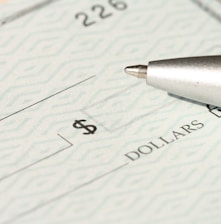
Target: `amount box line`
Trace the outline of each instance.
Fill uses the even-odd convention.
[[[0,177],[0,183],[8,179],[9,178],[14,176],[20,173],[25,171],[30,168],[36,165],[53,157],[65,151],[73,146],[73,144],[68,140],[59,134],[57,134],[58,136],[66,142],[68,143],[68,146],[65,147],[49,155],[45,156],[45,157],[38,160],[17,170],[14,171],[2,177]]]

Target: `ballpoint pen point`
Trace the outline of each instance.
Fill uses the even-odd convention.
[[[124,69],[125,72],[130,75],[134,76],[138,78],[141,78],[146,79],[147,75],[147,66],[145,65],[136,65],[132,66],[129,66]]]

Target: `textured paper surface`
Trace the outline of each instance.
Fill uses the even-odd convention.
[[[104,0],[66,0],[48,1],[8,0],[0,2],[0,97],[0,167],[0,223],[66,224],[70,223],[87,224],[147,224],[221,223],[221,153],[220,149],[221,117],[220,109],[210,105],[201,105],[171,96],[165,92],[146,86],[145,82],[125,75],[123,69],[127,64],[146,63],[150,60],[188,56],[221,54],[220,1],[178,0],[124,0],[128,7],[123,10],[117,10]],[[85,125],[93,125],[98,128],[94,135],[83,135],[84,129],[73,128],[74,121],[85,119]],[[82,26],[82,18],[74,18],[78,12],[85,12],[95,24],[87,27]],[[105,8],[105,13],[113,14],[102,20],[98,15],[99,11],[93,12],[90,8],[98,4]],[[32,7],[44,3],[41,7]],[[139,150],[144,152],[136,154]]]

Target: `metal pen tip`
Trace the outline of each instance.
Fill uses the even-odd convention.
[[[145,65],[135,65],[133,66],[129,66],[124,69],[125,72],[130,75],[134,76],[138,78],[141,78],[146,79],[147,75],[147,71],[148,67]]]

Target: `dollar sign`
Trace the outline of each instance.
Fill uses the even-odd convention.
[[[84,125],[83,123],[87,121],[85,120],[75,120],[75,123],[73,123],[73,127],[77,129],[86,129],[84,130],[88,131],[83,133],[84,135],[95,134],[95,133],[97,129],[97,127],[93,125]]]

